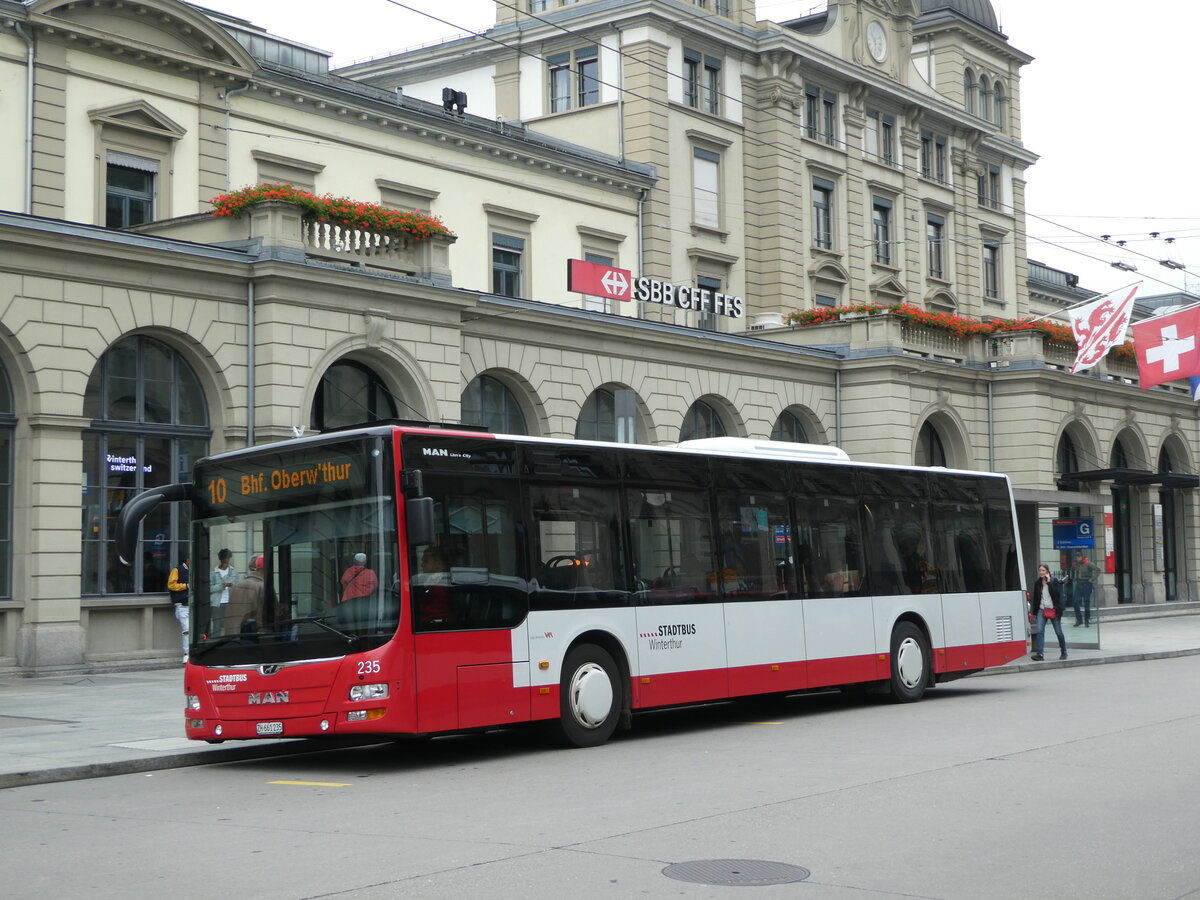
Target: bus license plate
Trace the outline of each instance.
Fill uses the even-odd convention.
[[[280,720],[273,722],[261,722],[256,724],[256,734],[260,736],[273,735],[279,735],[283,733],[283,724]]]

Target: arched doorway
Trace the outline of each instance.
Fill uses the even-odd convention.
[[[939,430],[932,422],[927,420],[921,427],[917,437],[914,464],[920,466],[937,466],[944,467],[948,466],[945,445]]]
[[[482,426],[493,432],[512,434],[528,434],[526,419],[517,397],[505,384],[496,377],[484,373],[475,377],[468,385],[461,396],[461,417],[463,424]]]
[[[680,442],[697,439],[716,437],[723,437],[728,434],[728,430],[720,414],[715,407],[702,400],[696,400],[685,415],[679,438]]]
[[[397,418],[397,405],[389,389],[380,377],[370,367],[351,359],[344,359],[332,364],[322,377],[314,398],[310,422],[313,429],[319,431]]]
[[[120,339],[102,356],[89,379],[84,398],[84,416],[93,420],[83,435],[83,515],[81,591],[84,595],[165,592],[168,572],[187,554],[190,522],[187,504],[162,504],[145,518],[134,567],[124,566],[117,558],[115,543],[116,517],[123,505],[143,490],[190,479],[192,464],[208,452],[210,433],[206,399],[197,375],[179,353],[163,342],[145,334]]]
[[[624,443],[638,443],[644,441],[644,430],[641,425],[636,394],[633,390],[616,385],[609,385],[597,389],[588,397],[580,411],[575,432],[575,439],[606,441]]]
[[[811,443],[808,432],[801,418],[790,410],[783,410],[777,419],[770,436],[770,440],[794,443]]]

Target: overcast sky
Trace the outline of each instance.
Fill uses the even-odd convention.
[[[1028,173],[1027,203],[1030,258],[1080,275],[1081,286],[1108,292],[1142,277],[1141,296],[1188,288],[1200,295],[1200,182],[1193,156],[1200,120],[1191,86],[1197,61],[1190,43],[1200,24],[1200,4],[1190,0],[1150,0],[1141,4],[1114,0],[992,0],[1010,44],[1036,58],[1021,74],[1023,143],[1042,158]],[[238,15],[274,33],[332,52],[335,67],[493,25],[494,0],[346,0],[339,4],[310,0],[207,0],[203,5]],[[818,0],[758,0],[759,18],[783,21],[825,6]],[[1137,267],[1136,275],[1110,266],[1115,260]],[[1165,258],[1188,266],[1187,272],[1161,266]]]

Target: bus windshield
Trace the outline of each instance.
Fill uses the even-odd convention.
[[[258,665],[338,656],[381,646],[396,633],[399,614],[396,518],[390,448],[385,438],[371,438],[214,458],[197,465],[196,485],[203,499],[193,528],[192,661],[208,665]]]

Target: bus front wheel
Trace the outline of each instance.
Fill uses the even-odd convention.
[[[564,662],[560,688],[560,726],[562,738],[568,746],[581,747],[597,746],[607,741],[616,729],[620,712],[620,693],[618,688],[617,667],[611,655],[597,645],[583,644],[571,649]]]
[[[893,631],[891,643],[891,671],[890,686],[892,699],[898,702],[912,702],[920,699],[930,684],[932,661],[928,642],[922,630],[914,623],[905,621],[897,624]]]

